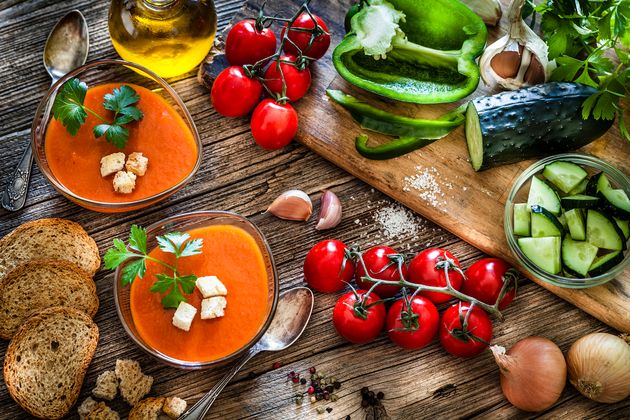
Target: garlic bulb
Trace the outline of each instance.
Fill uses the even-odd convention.
[[[490,26],[496,26],[499,22],[502,16],[502,11],[501,6],[498,0],[460,0],[467,6],[475,13],[482,18],[483,22]]]
[[[605,403],[613,403],[624,400],[630,395],[630,345],[621,338],[607,333],[591,333],[577,340],[571,347],[567,355],[568,372],[571,384],[583,395],[595,401]]]
[[[326,190],[322,195],[320,201],[320,209],[318,221],[316,226],[316,230],[323,230],[335,227],[341,222],[342,216],[342,209],[340,201],[336,194],[331,191]]]
[[[287,220],[298,221],[307,221],[310,217],[312,213],[312,203],[308,195],[304,192],[300,190],[289,190],[277,197],[268,208],[267,211],[279,218]]]
[[[521,10],[525,0],[513,0],[508,13],[510,25],[507,34],[486,48],[480,60],[481,75],[484,82],[488,85],[498,84],[506,89],[515,90],[524,87],[543,83],[547,81],[555,64],[548,62],[548,48],[546,44],[521,18]]]

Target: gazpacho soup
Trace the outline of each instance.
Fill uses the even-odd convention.
[[[203,252],[177,260],[177,269],[181,276],[193,273],[197,278],[192,293],[184,295],[186,300],[175,309],[168,309],[163,306],[163,294],[151,290],[158,275],[173,273],[161,265],[147,258],[147,270],[142,278],[136,278],[131,285],[130,306],[133,321],[139,335],[146,344],[165,355],[179,360],[191,362],[209,362],[231,355],[245,346],[259,333],[266,320],[269,302],[268,276],[263,255],[254,238],[241,228],[229,225],[213,225],[189,230],[190,240],[203,239]],[[175,255],[156,248],[148,256],[171,265],[175,263]]]
[[[182,182],[195,168],[199,152],[193,133],[180,115],[162,96],[144,87],[132,84],[109,83],[90,87],[87,91],[82,105],[87,116],[74,136],[57,118],[50,120],[45,134],[45,153],[48,164],[54,177],[70,191],[81,198],[100,202],[121,203],[145,199],[166,191]],[[112,110],[119,105],[120,111]],[[109,96],[111,105],[106,105]]]

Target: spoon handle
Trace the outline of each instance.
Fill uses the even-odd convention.
[[[33,157],[33,151],[30,142],[29,143],[13,173],[11,174],[2,194],[1,201],[2,207],[10,211],[17,211],[24,207],[28,189],[31,172]]]
[[[200,400],[181,416],[180,415],[179,420],[188,419],[195,420],[202,419],[206,414],[220,393],[242,367],[255,355],[260,352],[258,346],[254,346],[247,351],[241,358],[234,362],[233,366],[231,368],[219,382],[204,396]]]

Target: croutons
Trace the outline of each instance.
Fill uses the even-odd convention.
[[[199,277],[196,281],[196,286],[199,290],[204,298],[219,296],[227,296],[227,290],[224,284],[215,276],[206,276],[204,277]]]
[[[181,329],[185,331],[189,331],[192,322],[197,311],[195,307],[185,302],[181,302],[178,307],[173,316],[172,322],[174,326]]]
[[[187,405],[186,401],[180,398],[176,397],[166,397],[164,404],[162,409],[165,414],[172,419],[177,419],[186,411]]]
[[[133,173],[124,171],[120,171],[116,173],[113,182],[114,190],[119,193],[124,194],[130,194],[135,187],[136,175]]]
[[[82,402],[78,408],[78,413],[80,417],[81,420],[82,420],[93,410],[98,406],[98,402],[96,402],[93,398],[89,397]]]
[[[201,319],[212,319],[224,316],[224,311],[227,305],[227,301],[225,297],[221,296],[217,296],[215,297],[207,298],[202,300]]]
[[[112,174],[116,173],[120,171],[124,168],[125,162],[125,154],[121,152],[117,152],[103,157],[100,162],[100,171],[102,177],[106,177]]]
[[[96,380],[96,385],[92,392],[95,397],[111,401],[115,398],[118,390],[118,379],[114,371],[106,371],[99,375]]]
[[[85,416],[85,420],[120,420],[120,417],[118,413],[110,408],[103,402],[99,402],[94,409],[93,409]]]
[[[146,172],[148,165],[148,158],[144,156],[142,152],[132,152],[128,157],[126,162],[125,167],[128,171],[133,173],[139,176],[144,176]]]
[[[157,420],[162,412],[162,409],[165,399],[164,397],[149,397],[138,402],[131,410],[128,417],[128,420]]]
[[[153,381],[153,377],[143,374],[138,362],[133,360],[121,360],[116,360],[115,374],[119,381],[119,387],[122,398],[132,406],[137,403],[150,391]]]

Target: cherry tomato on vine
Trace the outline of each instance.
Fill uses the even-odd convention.
[[[377,279],[392,281],[400,281],[400,275],[397,263],[394,262],[387,256],[392,255],[398,255],[398,252],[391,248],[386,246],[375,246],[362,254],[363,260],[370,276]],[[374,283],[362,280],[365,275],[365,271],[361,263],[357,261],[355,276],[356,283],[359,288],[369,290]],[[401,288],[397,286],[379,285],[374,290],[380,297],[387,298],[396,295]],[[403,263],[402,268],[403,277],[407,275],[407,268]]]
[[[260,100],[262,93],[263,86],[258,80],[248,77],[242,66],[232,66],[223,70],[217,77],[212,85],[211,94],[211,100],[213,105],[217,112],[226,117],[238,117],[246,115],[253,109]]]
[[[283,86],[282,79],[283,75],[286,85],[286,95],[291,102],[295,102],[305,95],[310,87],[311,83],[311,74],[309,68],[299,69],[296,66],[297,57],[292,55],[282,55],[279,59],[286,62],[271,62],[264,75],[265,83],[269,90],[281,96]]]
[[[306,283],[312,288],[317,291],[324,292],[335,292],[341,289],[352,279],[354,272],[354,266],[352,262],[346,258],[346,253],[347,247],[342,241],[332,239],[322,241],[318,243],[307,253],[304,264],[304,275]]]
[[[285,104],[279,103],[272,99],[265,99],[258,104],[253,113],[251,121],[251,128],[252,134],[257,144],[262,147],[269,150],[273,150],[281,148],[289,144],[296,134],[298,125],[298,118],[295,109],[288,103]]]
[[[455,290],[460,290],[463,282],[463,275],[458,271],[461,267],[458,260],[448,251],[440,248],[429,248],[416,255],[409,265],[408,270],[408,281],[415,283],[429,286],[442,287],[446,286],[446,282],[444,265],[450,266],[448,273],[451,285]],[[453,297],[444,293],[422,291],[419,294],[428,298],[433,302],[437,304],[446,302]]]
[[[303,55],[315,59],[321,58],[326,52],[330,44],[330,37],[328,28],[324,21],[316,15],[312,15],[322,32],[315,36],[312,43],[309,48],[309,44],[312,34],[309,32],[294,30],[292,28],[311,29],[315,28],[315,23],[308,13],[301,13],[293,24],[291,30],[289,30],[288,37],[301,50]],[[298,51],[292,43],[286,41],[283,48],[286,53],[298,55]],[[287,26],[286,24],[281,33],[281,37],[284,37]]]
[[[387,312],[386,328],[389,336],[392,342],[405,349],[419,349],[429,344],[436,335],[439,325],[439,314],[436,307],[429,299],[419,296],[412,297],[408,296],[394,302]]]
[[[333,324],[338,333],[345,339],[350,342],[358,344],[363,344],[374,340],[381,332],[385,323],[386,313],[384,305],[376,294],[372,292],[366,297],[367,291],[363,290],[357,290],[346,293],[337,301],[333,310]]]
[[[447,352],[455,356],[464,358],[476,356],[488,347],[492,337],[492,321],[486,312],[478,307],[474,307],[471,312],[469,303],[460,302],[446,309],[442,317],[439,334],[440,343]]]
[[[509,282],[507,292],[501,300],[498,308],[501,310],[508,306],[512,301],[516,293],[517,281],[517,276],[512,267],[503,260],[496,258],[484,258],[472,264],[466,271],[463,285],[462,292],[481,301],[490,305],[495,304],[503,287],[505,282]]]
[[[226,39],[225,46],[225,52],[228,62],[232,65],[254,64],[258,61],[268,57],[274,54],[276,50],[276,37],[273,31],[268,28],[256,29],[256,20],[250,19],[246,19],[235,24],[230,30]]]

